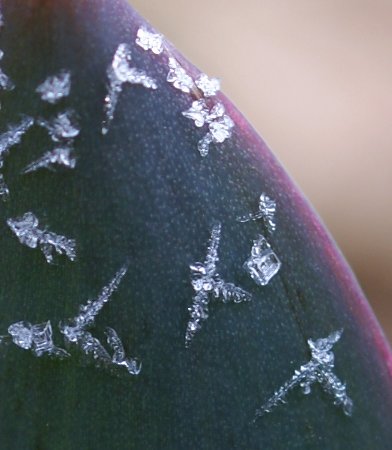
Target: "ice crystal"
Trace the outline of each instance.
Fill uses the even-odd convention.
[[[15,125],[10,125],[7,131],[0,135],[0,168],[2,168],[4,162],[4,158],[8,153],[10,148],[20,143],[24,134],[32,127],[34,123],[34,119],[30,117],[26,116],[19,123]]]
[[[37,119],[37,124],[42,127],[46,129],[51,137],[52,141],[56,142],[67,142],[71,141],[79,135],[80,129],[76,121],[74,112],[71,110],[66,110],[68,111],[60,112],[54,119],[50,120],[42,119],[43,118]]]
[[[8,76],[0,69],[0,88],[4,90],[10,90],[14,89],[15,85],[14,84]],[[1,49],[0,52],[0,60],[2,60],[4,53]]]
[[[220,83],[219,79],[215,78],[209,78],[206,74],[202,74],[196,79],[195,83],[198,88],[202,91],[205,97],[209,97],[217,95],[216,94],[220,89]]]
[[[71,77],[70,72],[66,71],[62,71],[57,75],[51,76],[47,78],[44,82],[37,87],[36,92],[40,95],[42,100],[52,104],[59,102],[63,98],[68,96],[70,92],[71,86]]]
[[[49,264],[53,262],[53,253],[54,251],[59,254],[65,254],[73,262],[76,258],[76,241],[43,229],[39,229],[39,219],[31,212],[26,212],[23,216],[13,219],[8,219],[7,224],[18,239],[20,243],[31,248],[36,248],[39,246]]]
[[[104,110],[105,116],[102,126],[102,134],[106,134],[113,119],[118,100],[123,88],[123,84],[126,83],[141,85],[149,89],[157,89],[157,84],[155,80],[147,75],[144,71],[130,66],[132,57],[130,47],[124,43],[118,45],[118,47],[113,57],[112,63],[107,70],[108,82],[108,92],[105,98]]]
[[[43,168],[52,169],[52,165],[57,165],[72,169],[76,164],[76,159],[72,155],[73,148],[65,146],[63,147],[57,147],[51,151],[47,152],[41,157],[27,166],[22,173],[26,174],[37,170]]]
[[[4,177],[2,173],[0,173],[0,199],[1,197],[4,201],[9,195],[9,190],[7,185],[4,179]]]
[[[187,118],[192,119],[197,127],[202,127],[208,124],[209,130],[203,138],[198,142],[198,149],[202,157],[208,156],[209,151],[209,147],[212,142],[217,143],[222,143],[227,139],[231,137],[232,131],[234,124],[230,117],[225,114],[225,109],[223,103],[216,103],[210,109],[204,99],[201,99],[193,102],[190,108],[182,113]]]
[[[185,70],[178,62],[175,58],[169,58],[169,71],[167,77],[167,81],[172,84],[175,88],[180,90],[185,93],[190,93],[194,87],[194,83],[192,78],[187,74]]]
[[[231,302],[238,303],[245,301],[249,301],[251,298],[247,292],[231,283],[227,283],[222,279],[217,271],[217,262],[219,261],[218,250],[221,233],[221,224],[218,223],[213,227],[208,247],[205,263],[197,262],[190,266],[192,282],[192,286],[195,292],[192,305],[188,310],[190,313],[190,320],[188,323],[185,338],[185,344],[188,347],[195,334],[200,330],[202,322],[208,318],[209,310],[209,304],[212,299],[218,299],[225,303]]]
[[[141,370],[141,363],[139,363],[137,359],[133,358],[126,358],[125,351],[123,345],[117,333],[113,328],[107,327],[105,331],[107,337],[107,341],[112,350],[113,350],[112,363],[120,366],[124,366],[131,375],[138,375]]]
[[[285,403],[286,395],[294,388],[299,386],[305,395],[311,394],[311,386],[315,383],[319,383],[324,391],[333,397],[335,405],[343,408],[344,413],[348,416],[352,416],[353,404],[351,398],[347,395],[346,386],[333,372],[334,366],[334,354],[332,350],[333,346],[338,342],[342,334],[342,330],[338,330],[330,334],[327,338],[323,338],[315,340],[309,339],[308,343],[311,353],[311,360],[306,364],[301,366],[299,370],[295,370],[294,374],[290,380],[283,384],[265,404],[257,411],[255,420],[262,415],[281,403]]]
[[[67,341],[77,344],[86,355],[92,355],[94,359],[106,364],[111,362],[111,358],[98,339],[97,339],[87,330],[94,325],[95,318],[106,303],[110,300],[111,296],[117,289],[122,279],[127,272],[127,268],[124,266],[117,272],[115,276],[108,285],[104,287],[98,297],[94,300],[89,300],[85,305],[81,305],[79,309],[79,313],[76,317],[62,321],[59,325],[60,330]]]
[[[269,197],[265,193],[261,193],[259,200],[259,204],[258,206],[259,210],[255,213],[253,213],[243,216],[237,217],[237,221],[242,222],[247,222],[253,220],[263,219],[268,231],[272,233],[276,228],[275,216],[276,210],[276,202]]]
[[[271,248],[270,244],[267,241],[262,235],[259,235],[257,240],[253,240],[253,245],[251,251],[251,255],[248,260],[244,264],[244,268],[258,285],[264,286],[268,284],[271,279],[277,274],[281,266],[281,262]]]
[[[151,33],[143,27],[140,27],[137,32],[136,44],[143,48],[146,51],[150,50],[157,55],[163,52],[163,36],[160,34]]]
[[[20,321],[9,326],[8,331],[14,343],[18,346],[27,350],[31,348],[35,355],[39,357],[45,354],[47,354],[61,358],[64,358],[70,356],[66,351],[54,345],[53,340],[53,335],[51,323],[50,321],[34,325],[25,321]]]

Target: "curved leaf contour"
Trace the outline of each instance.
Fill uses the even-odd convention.
[[[0,369],[0,448],[5,449],[350,449],[387,449],[392,439],[391,414],[391,352],[358,284],[320,221],[255,131],[224,96],[216,92],[217,82],[204,77],[167,42],[139,36],[147,50],[135,42],[139,28],[153,29],[123,0],[6,0],[2,2],[3,24],[0,37],[2,81],[0,118],[2,179],[9,197],[1,204],[0,321],[2,338]],[[278,389],[291,380],[284,403],[280,402]],[[257,207],[262,193],[265,207]]]

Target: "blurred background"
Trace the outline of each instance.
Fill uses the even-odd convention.
[[[177,47],[186,57],[207,74],[221,78],[223,90],[261,134],[319,213],[353,268],[388,337],[392,341],[392,44],[392,0],[131,0],[132,5]]]

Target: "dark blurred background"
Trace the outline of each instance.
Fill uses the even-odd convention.
[[[368,297],[388,337],[392,341],[392,35],[392,0],[130,0],[134,7],[184,53],[196,65],[210,75],[221,77],[223,91],[229,96],[265,139],[321,216],[351,265]]]

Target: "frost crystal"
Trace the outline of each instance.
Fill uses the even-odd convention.
[[[87,330],[94,325],[95,318],[103,307],[109,300],[114,291],[116,291],[122,279],[127,271],[127,269],[124,265],[116,274],[109,284],[105,286],[99,296],[94,300],[90,300],[84,305],[80,306],[79,313],[76,317],[62,321],[59,325],[60,331],[65,337],[67,341],[77,344],[85,354],[92,355],[95,360],[107,364],[111,363],[112,360],[107,352],[98,339],[94,338],[91,333]]]
[[[14,84],[8,76],[0,69],[0,88],[4,90],[10,90],[14,89],[15,85]],[[4,53],[1,49],[0,52],[0,60],[2,60]]]
[[[323,390],[334,398],[334,404],[343,408],[344,413],[348,416],[352,416],[353,402],[346,392],[346,385],[333,373],[334,365],[334,354],[332,351],[333,346],[338,342],[342,334],[342,330],[331,333],[327,338],[318,339],[315,341],[309,338],[308,343],[311,353],[311,360],[306,364],[296,370],[292,378],[276,391],[272,397],[257,411],[255,420],[262,415],[281,403],[285,403],[285,398],[289,391],[298,386],[302,389],[303,393],[307,396],[311,391],[311,386],[316,382],[320,384]]]
[[[197,79],[195,82],[196,86],[202,91],[205,97],[209,97],[217,95],[216,94],[220,89],[220,83],[219,79],[215,78],[210,78],[205,74],[201,74]]]
[[[35,355],[39,357],[45,354],[47,354],[61,358],[64,358],[70,356],[66,351],[53,345],[53,333],[50,321],[34,325],[28,322],[20,321],[9,326],[8,332],[11,336],[13,342],[20,347],[27,350],[32,349]]]
[[[67,142],[72,140],[78,136],[80,132],[80,129],[77,123],[72,110],[69,110],[64,112],[60,112],[55,118],[49,121],[41,118],[37,120],[37,124],[42,127],[46,129],[51,137],[52,141],[57,142]]]
[[[281,266],[281,262],[271,248],[270,245],[262,235],[259,235],[257,240],[253,241],[250,258],[244,263],[244,268],[258,285],[264,286],[268,284],[271,279],[277,274]]]
[[[52,104],[55,104],[63,98],[69,95],[71,86],[71,77],[70,72],[62,71],[57,75],[48,77],[44,82],[37,87],[36,92],[40,95],[42,100]]]
[[[65,254],[73,262],[76,258],[76,241],[65,237],[39,228],[39,219],[31,212],[27,212],[21,217],[7,220],[7,224],[19,240],[21,244],[25,245],[31,248],[35,248],[40,247],[48,263],[53,263],[53,250],[59,254]]]
[[[163,52],[163,35],[159,34],[152,33],[148,31],[143,27],[140,27],[137,33],[136,44],[143,48],[146,51],[150,50],[157,55]]]
[[[227,139],[231,137],[232,131],[234,124],[231,118],[225,114],[225,109],[223,104],[219,103],[213,105],[211,109],[209,109],[205,100],[201,99],[193,102],[191,108],[190,108],[182,113],[184,116],[194,121],[197,127],[201,127],[208,124],[209,130],[203,138],[198,142],[198,149],[202,157],[208,156],[209,151],[209,147],[212,142],[217,143],[222,143]]]
[[[247,222],[253,220],[263,219],[268,231],[272,233],[276,228],[275,216],[276,210],[276,202],[270,198],[264,193],[262,193],[259,199],[259,203],[258,208],[260,209],[256,213],[252,213],[245,216],[241,216],[237,218],[237,221],[242,222]]]
[[[51,151],[47,152],[41,157],[27,166],[22,172],[22,173],[26,174],[37,170],[43,168],[52,169],[52,165],[57,165],[73,169],[76,164],[76,159],[72,155],[73,148],[69,147],[57,147]]]
[[[27,116],[22,119],[20,123],[16,125],[10,125],[7,131],[0,135],[0,168],[3,166],[4,158],[8,153],[10,148],[20,143],[23,136],[34,124],[34,120],[30,117]]]
[[[131,51],[128,45],[122,42],[118,47],[114,55],[112,62],[107,71],[108,80],[109,80],[108,92],[105,98],[105,103],[104,108],[105,118],[102,125],[102,134],[106,134],[113,119],[115,110],[119,96],[122,91],[122,86],[124,83],[137,84],[149,89],[157,89],[157,85],[155,80],[147,75],[145,72],[130,65],[131,61]]]
[[[169,71],[167,77],[167,82],[172,83],[175,88],[180,90],[185,93],[190,93],[194,87],[194,83],[192,79],[186,72],[184,68],[180,66],[180,65],[175,58],[169,58]]]
[[[8,153],[11,147],[16,145],[20,143],[24,134],[31,128],[35,121],[30,117],[24,117],[19,124],[15,125],[10,125],[7,131],[0,135],[0,170],[3,166],[5,157]],[[2,173],[0,173],[0,198],[6,199],[9,194],[9,190],[5,181]]]
[[[221,231],[221,224],[217,224],[213,227],[207,251],[207,255],[204,263],[196,262],[190,266],[192,281],[192,286],[195,292],[192,305],[188,310],[191,318],[188,324],[185,337],[185,343],[187,348],[195,334],[200,330],[202,321],[208,318],[208,312],[209,304],[211,299],[219,299],[224,303],[232,302],[237,303],[248,301],[252,298],[247,292],[231,283],[227,283],[221,279],[216,266],[219,260],[218,253]]]
[[[131,358],[126,358],[125,351],[122,343],[115,330],[109,327],[107,327],[105,331],[107,337],[107,341],[109,345],[113,350],[112,363],[120,366],[124,366],[131,375],[138,375],[141,370],[141,363],[139,363],[137,359]]]

